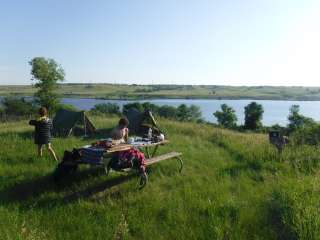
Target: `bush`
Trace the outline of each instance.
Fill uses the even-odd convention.
[[[105,114],[115,114],[120,115],[120,108],[117,104],[113,103],[103,103],[101,104],[96,104],[90,111],[94,114],[100,113]]]
[[[27,101],[26,102],[25,98],[19,98],[7,97],[3,99],[2,103],[4,107],[4,111],[7,115],[18,116],[28,116],[35,113],[37,110],[37,109],[33,102]]]
[[[300,144],[315,145],[319,145],[320,143],[320,125],[318,124],[313,123],[313,124],[304,127],[300,127],[293,132],[291,136],[295,144]]]
[[[158,115],[165,118],[170,119],[177,119],[177,108],[172,106],[166,105],[162,105],[164,106],[160,106],[158,110]]]
[[[307,126],[310,126],[315,124],[315,122],[312,118],[306,117],[299,113],[300,109],[299,105],[292,105],[290,109],[290,113],[288,117],[289,124],[288,125],[288,129],[290,133],[291,133],[299,129],[301,130],[303,128]]]

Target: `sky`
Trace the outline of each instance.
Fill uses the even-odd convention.
[[[229,85],[320,86],[320,0],[156,0],[27,0],[0,0],[0,84],[31,84],[30,66],[28,62],[35,57],[53,58],[64,68],[66,75],[65,83],[117,83],[140,84],[182,84]]]

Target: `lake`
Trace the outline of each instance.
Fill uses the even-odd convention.
[[[287,117],[289,113],[289,108],[293,105],[299,105],[301,114],[312,118],[318,121],[320,120],[320,101],[285,101],[263,100],[255,100],[258,103],[263,105],[264,110],[263,119],[262,121],[264,125],[269,126],[277,123],[283,126],[287,124]],[[188,99],[156,99],[154,100],[142,100],[138,102],[143,102],[147,101],[157,105],[163,105],[178,106],[181,104],[185,104],[189,106],[193,104],[199,106],[202,112],[203,118],[207,121],[212,122],[216,122],[216,120],[212,113],[220,109],[220,105],[225,103],[234,108],[238,117],[238,124],[244,124],[244,107],[254,100],[215,100],[198,99],[194,100]],[[63,98],[62,103],[70,104],[81,110],[90,110],[95,104],[104,103],[117,103],[120,107],[129,102],[133,102],[135,101],[113,100],[92,99],[84,98]]]

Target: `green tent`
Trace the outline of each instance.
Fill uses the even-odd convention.
[[[149,127],[150,128],[152,129],[154,133],[161,133],[161,131],[158,126],[153,116],[151,111],[147,110],[143,112],[141,112],[135,108],[132,108],[125,112],[125,115],[129,121],[129,126],[128,126],[130,133],[136,134],[139,135],[145,135],[148,131]]]
[[[82,134],[86,135],[89,134],[93,134],[95,130],[95,128],[90,120],[89,120],[84,111],[75,111],[63,109],[60,109],[56,114],[53,120],[53,133],[54,135],[63,136],[68,136],[73,133],[76,134]]]

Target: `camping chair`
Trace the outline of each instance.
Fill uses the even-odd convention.
[[[269,142],[276,147],[279,153],[281,153],[285,146],[285,145],[289,143],[289,139],[288,137],[283,135],[280,131],[270,131],[269,134]]]

